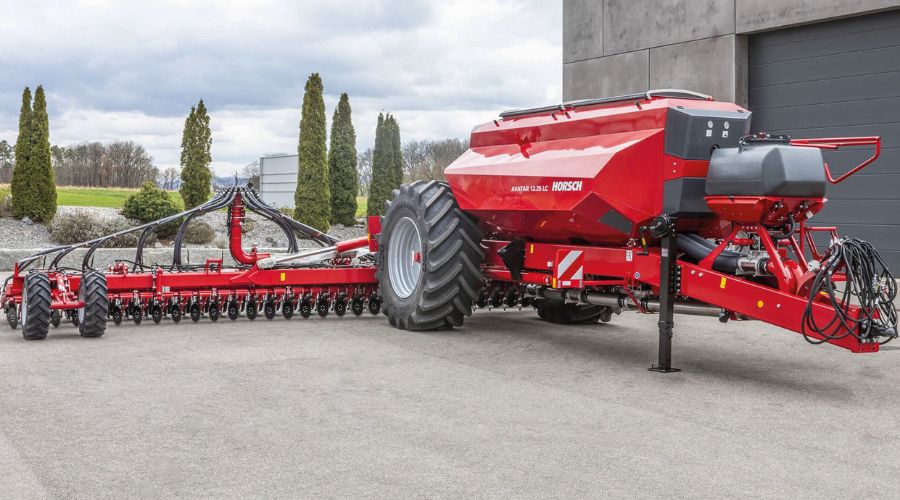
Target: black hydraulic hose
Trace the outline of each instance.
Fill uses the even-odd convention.
[[[292,227],[284,219],[283,214],[277,210],[267,205],[256,197],[255,192],[249,190],[246,195],[246,205],[252,212],[257,214],[281,227],[287,239],[287,252],[296,252],[298,247],[295,233]]]
[[[872,245],[864,240],[854,239],[843,239],[835,242],[827,250],[810,288],[807,306],[804,312],[801,333],[808,342],[818,344],[851,336],[863,341],[871,342],[881,336],[880,343],[885,344],[897,336],[898,317],[893,302],[897,294],[897,286],[888,266]],[[816,323],[813,311],[813,305],[824,291],[828,298],[828,302],[835,311],[834,316],[824,325]],[[838,289],[833,278],[834,273],[842,271],[845,276],[843,292]],[[851,305],[858,307],[858,315],[851,314]],[[818,338],[811,337],[809,333],[815,333]]]
[[[678,235],[676,240],[678,249],[686,254],[697,262],[701,261],[711,253],[715,249],[716,245],[712,242],[696,234],[686,233]],[[715,260],[712,265],[713,269],[725,273],[734,274],[737,270],[741,254],[730,250],[723,250]]]
[[[131,228],[120,231],[84,242],[54,247],[38,252],[22,259],[17,262],[20,271],[23,271],[33,263],[42,257],[55,254],[55,258],[51,262],[50,268],[56,268],[61,259],[73,251],[79,248],[89,248],[84,260],[83,261],[83,269],[88,269],[87,263],[90,257],[97,248],[110,239],[158,225],[175,220],[193,211],[201,208],[217,200],[218,195],[202,206],[154,221]]]
[[[154,231],[155,227],[147,227],[141,234],[138,241],[137,246],[134,264],[132,268],[133,271],[135,271],[140,267],[143,271],[143,251],[146,244],[148,238]]]
[[[770,232],[770,236],[776,241],[783,239],[787,239],[791,237],[796,233],[797,226],[794,216],[788,213],[788,222],[784,225],[790,228],[785,232],[778,232],[774,233]]]
[[[81,248],[88,248],[82,261],[82,271],[92,269],[91,260],[95,251],[108,241],[114,238],[136,232],[142,231],[137,247],[133,268],[144,268],[143,259],[143,250],[150,233],[160,226],[185,217],[176,235],[172,268],[183,269],[181,254],[182,244],[187,224],[197,216],[228,206],[239,192],[246,201],[245,204],[250,210],[279,225],[288,237],[288,251],[295,252],[298,247],[294,231],[298,232],[322,246],[331,246],[338,242],[338,239],[289,217],[262,201],[252,188],[232,187],[218,192],[204,204],[164,218],[87,241],[79,243],[58,246],[43,250],[22,259],[17,262],[20,273],[42,257],[53,255],[49,268],[56,269],[63,258],[75,250]]]
[[[338,242],[338,239],[300,222],[283,214],[279,211],[269,206],[259,199],[253,190],[248,190],[247,197],[252,202],[258,206],[265,207],[264,209],[288,223],[292,228],[323,246],[331,246]]]
[[[136,251],[135,259],[132,263],[132,269],[136,271],[139,266],[142,270],[145,267],[143,263],[143,249],[146,242],[146,238],[159,226],[176,220],[185,215],[189,216],[219,202],[220,198],[226,195],[224,192],[218,192],[215,196],[202,205],[165,218],[154,221],[147,224],[126,230],[121,234],[127,234],[143,229]],[[86,252],[82,264],[82,270],[93,269],[89,263],[95,251],[104,242],[119,235],[115,234],[104,237],[102,241],[96,243]]]
[[[183,269],[181,252],[183,244],[184,235],[191,220],[198,216],[226,207],[232,203],[236,195],[236,188],[230,188],[222,192],[225,194],[213,204],[208,204],[191,211],[182,222],[178,230],[174,241],[173,258],[171,269]]]
[[[289,224],[283,220],[283,214],[262,202],[256,198],[252,190],[248,190],[244,192],[245,206],[253,212],[274,223],[280,227],[286,236],[288,244],[287,249],[288,253],[296,252],[298,247],[295,233]]]
[[[280,221],[279,224],[283,225],[293,235],[294,230],[298,232],[322,246],[331,246],[338,240],[311,227],[301,223],[287,216],[278,210],[268,205],[257,196],[255,192],[251,191],[248,196],[249,203],[257,210],[266,212],[275,220]]]

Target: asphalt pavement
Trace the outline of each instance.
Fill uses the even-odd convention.
[[[564,327],[540,322],[532,311],[481,311],[457,330],[417,334],[392,329],[382,316],[237,320],[111,326],[104,339],[82,339],[69,324],[53,330],[47,341],[27,342],[4,324],[0,336],[0,496],[7,498],[247,497],[382,498],[788,497],[793,498],[900,497],[900,435],[896,420],[900,411],[900,349],[890,345],[878,354],[856,355],[831,346],[810,346],[799,335],[755,322],[720,323],[714,318],[676,316],[674,362],[680,373],[662,374],[647,371],[656,354],[656,317],[625,313],[608,324]]]

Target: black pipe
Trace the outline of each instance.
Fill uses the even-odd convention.
[[[699,263],[715,249],[716,245],[712,242],[696,234],[685,233],[677,235],[677,248]],[[712,265],[713,269],[725,273],[734,274],[738,267],[742,254],[726,249],[721,252]]]
[[[136,251],[135,260],[132,270],[133,272],[137,271],[139,267],[143,270],[143,251],[147,241],[148,237],[155,231],[155,226],[146,228],[142,233],[137,243],[137,247]]]
[[[293,219],[270,206],[260,199],[253,189],[233,187],[218,192],[209,200],[200,206],[166,217],[84,242],[54,247],[38,252],[17,262],[20,273],[40,258],[54,255],[49,268],[56,268],[64,257],[79,248],[88,248],[82,261],[82,270],[92,269],[90,261],[95,251],[110,239],[142,230],[138,244],[133,269],[143,266],[143,248],[150,233],[161,225],[186,217],[176,235],[172,269],[182,269],[181,251],[183,235],[189,221],[200,215],[228,206],[239,191],[244,196],[246,208],[274,222],[284,231],[288,239],[288,250],[294,253],[297,249],[295,230],[323,246],[333,246],[338,240],[334,237]]]
[[[84,242],[54,247],[41,251],[19,260],[17,262],[20,272],[24,270],[41,257],[56,254],[51,264],[50,268],[55,268],[63,257],[76,249],[90,247],[89,254],[92,254],[95,249],[105,242],[115,237],[127,234],[174,220],[204,206],[189,210],[155,221],[147,223],[131,228],[119,231],[115,233]],[[212,198],[205,206],[217,200],[217,198]],[[87,261],[86,259],[83,263],[83,268]]]
[[[216,200],[216,203],[209,203],[199,207],[186,216],[176,233],[176,237],[174,241],[172,269],[183,270],[181,253],[183,242],[184,234],[190,221],[196,217],[219,209],[229,205],[234,199],[236,193],[234,187],[223,192],[227,194]]]
[[[244,198],[245,206],[253,212],[274,223],[280,227],[284,233],[287,239],[287,252],[292,253],[296,252],[298,248],[294,231],[284,219],[284,215],[279,211],[267,205],[256,197],[254,191],[249,189],[244,192]]]
[[[252,203],[257,210],[265,210],[273,216],[279,218],[287,224],[293,229],[316,242],[322,246],[332,246],[339,241],[338,239],[285,215],[279,211],[269,206],[259,199],[254,190],[248,190],[246,197],[249,203]]]

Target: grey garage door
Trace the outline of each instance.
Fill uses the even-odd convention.
[[[838,224],[842,234],[868,240],[881,250],[894,271],[900,271],[900,10],[753,35],[749,45],[749,105],[753,113],[753,130],[789,135],[798,138],[881,135],[883,143],[882,155],[876,163],[840,184],[829,186],[827,207],[813,219],[814,225]],[[826,157],[833,172],[842,173],[866,158],[862,151],[828,152]]]

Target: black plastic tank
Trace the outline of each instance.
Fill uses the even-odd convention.
[[[750,143],[736,148],[722,148],[713,152],[710,162],[705,185],[705,191],[708,196],[771,196],[817,198],[825,197],[826,181],[822,152],[818,148],[794,146],[786,144],[754,144]]]

